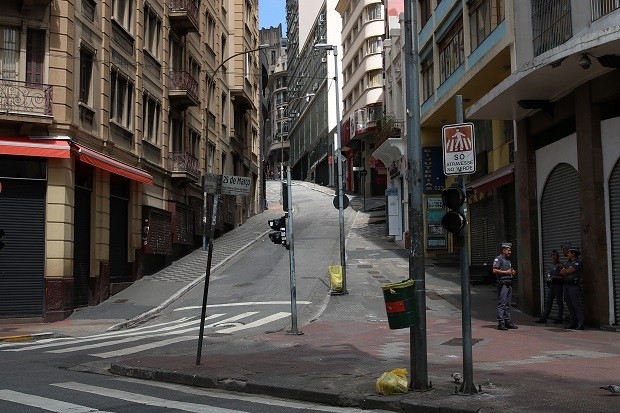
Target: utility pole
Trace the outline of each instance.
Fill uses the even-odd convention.
[[[404,14],[405,22],[405,59],[406,87],[407,173],[408,187],[408,221],[410,241],[409,258],[409,278],[414,281],[414,296],[418,322],[410,328],[411,389],[421,391],[429,389],[428,378],[425,279],[425,268],[423,246],[423,236],[424,232],[422,216],[423,194],[422,181],[422,153],[420,131],[419,66],[417,39],[417,27],[416,0],[406,0]]]

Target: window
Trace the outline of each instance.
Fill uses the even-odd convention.
[[[0,79],[16,80],[18,79],[19,71],[19,60],[20,52],[19,48],[20,40],[20,31],[18,28],[4,27],[0,26]]]
[[[498,25],[504,18],[503,3],[498,0],[478,0],[471,5],[469,17],[470,21],[470,28],[471,46],[472,50],[478,47]]]
[[[433,95],[434,91],[434,84],[433,61],[429,59],[422,62],[421,65],[422,91],[422,98],[424,103],[427,100]]]
[[[132,129],[133,124],[132,120],[133,112],[133,83],[114,68],[111,73],[111,96],[110,119],[116,123],[130,130]]]
[[[161,107],[161,103],[149,94],[144,92],[143,97],[143,114],[142,119],[143,123],[142,127],[143,131],[143,138],[154,145],[159,146],[160,144],[160,135],[159,131],[160,125]]]
[[[95,19],[95,12],[97,3],[93,0],[82,0],[82,15],[89,21],[94,23]]]
[[[160,51],[161,28],[161,21],[158,15],[152,11],[148,6],[144,6],[144,45],[146,50],[151,53],[152,56],[159,59],[160,57],[159,49]]]
[[[215,20],[212,15],[208,12],[207,11],[206,18],[206,44],[208,48],[212,49],[215,44],[215,33],[216,29]]]
[[[570,0],[532,0],[532,15],[533,43],[534,55],[537,56],[553,48],[562,44],[572,37],[571,4]]]
[[[367,20],[369,21],[374,20],[379,20],[383,19],[383,5],[380,3],[376,3],[366,7],[367,16]]]
[[[207,148],[207,171],[205,172],[213,172],[214,164],[215,152],[216,148],[215,145],[209,142]]]
[[[93,106],[90,98],[92,93],[92,74],[94,55],[90,50],[80,47],[80,80],[79,101],[84,104],[88,106]]]
[[[419,0],[419,11],[421,24],[421,28],[430,20],[432,12],[431,1],[432,0]]]
[[[383,50],[382,49],[383,40],[381,36],[373,36],[375,37],[371,37],[366,40],[367,47],[366,53],[369,54],[379,53]]]
[[[170,125],[170,147],[172,148],[172,152],[184,152],[183,145],[183,125],[182,121],[178,118],[174,117],[170,117],[169,123]]]
[[[194,80],[199,81],[200,77],[200,72],[201,70],[200,65],[193,57],[189,57],[189,64],[190,74]]]
[[[134,6],[133,4],[133,0],[113,0],[112,5],[112,11],[114,19],[124,28],[130,33],[132,33],[132,27],[133,19],[132,11]]]
[[[368,72],[367,76],[368,80],[368,87],[376,87],[383,86],[383,74],[381,69],[376,69],[378,70],[373,70]]]
[[[200,151],[200,144],[201,138],[200,133],[193,129],[190,129],[190,145],[191,155],[198,157],[198,155]]]
[[[459,21],[449,30],[443,39],[439,42],[439,56],[440,82],[442,83],[463,63],[464,57],[464,41],[462,21]]]

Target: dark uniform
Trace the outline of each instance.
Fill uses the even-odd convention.
[[[573,329],[584,330],[585,318],[582,302],[581,284],[583,268],[582,267],[582,262],[578,257],[580,252],[578,248],[574,247],[570,247],[569,250],[573,255],[569,255],[569,259],[566,263],[564,268],[567,269],[573,268],[575,270],[568,274],[564,274],[564,295],[570,314],[570,324],[566,327],[569,329]]]
[[[496,273],[497,283],[498,305],[497,310],[498,330],[504,330],[519,328],[512,323],[510,314],[512,297],[512,293],[513,275],[514,271],[509,257],[511,249],[511,243],[502,243],[502,253],[496,257],[493,263],[494,274]]]
[[[564,307],[563,298],[563,277],[558,273],[563,266],[558,260],[556,263],[551,263],[545,275],[545,282],[547,285],[548,289],[543,313],[540,319],[535,322],[540,323],[546,323],[552,308],[553,301],[557,299],[558,309],[558,314],[554,321],[554,324],[560,324],[563,319],[563,311]],[[552,255],[559,259],[559,253],[555,250],[552,251]]]

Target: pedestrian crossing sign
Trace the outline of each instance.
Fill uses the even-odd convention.
[[[449,175],[470,174],[474,173],[476,168],[475,161],[475,146],[474,127],[472,123],[462,123],[458,124],[446,125],[442,127],[442,141],[444,164],[444,174]]]

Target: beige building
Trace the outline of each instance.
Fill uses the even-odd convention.
[[[49,322],[65,318],[77,307],[95,305],[135,280],[166,265],[203,244],[203,195],[200,178],[206,173],[250,177],[250,196],[222,195],[216,228],[220,233],[236,226],[260,210],[259,140],[257,107],[259,94],[258,49],[258,1],[231,0],[211,1],[187,0],[5,0],[0,25],[0,229],[4,230],[4,247],[0,253],[0,318],[42,318]]]

